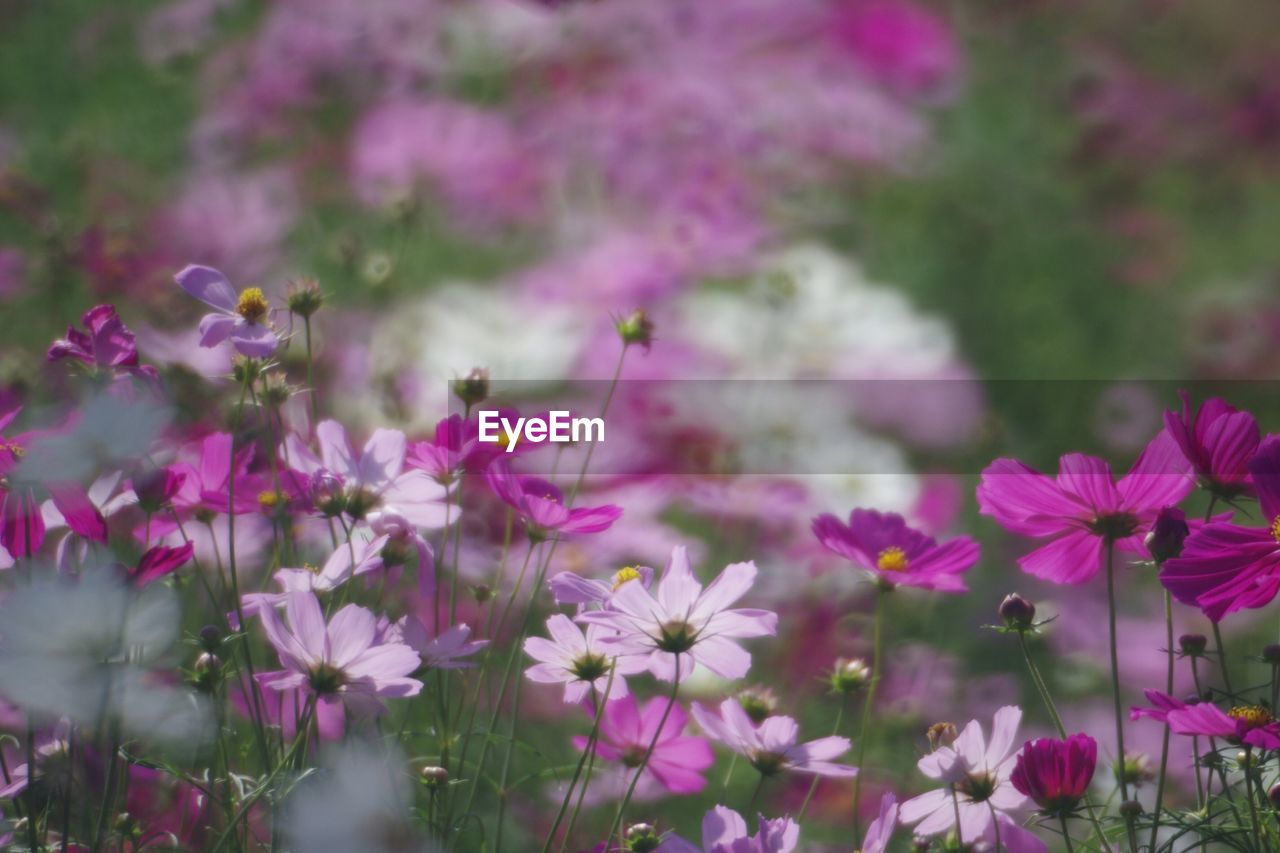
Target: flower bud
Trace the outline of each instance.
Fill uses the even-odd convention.
[[[1204,654],[1207,645],[1207,638],[1201,634],[1188,633],[1184,634],[1179,637],[1179,651],[1183,656],[1196,657]]]
[[[486,368],[474,367],[466,376],[454,380],[452,387],[453,392],[463,403],[469,407],[484,401],[489,396],[490,388],[490,374]]]
[[[293,313],[304,318],[308,318],[314,315],[321,307],[324,301],[324,296],[320,289],[317,281],[313,279],[301,279],[290,284],[286,299],[287,308]]]
[[[494,596],[492,588],[485,584],[478,584],[471,587],[472,594],[475,600],[479,604],[484,604],[491,600]]]
[[[1145,539],[1145,544],[1153,559],[1158,564],[1163,564],[1166,560],[1174,558],[1181,554],[1185,540],[1189,534],[1189,528],[1183,511],[1175,507],[1165,507],[1159,513],[1150,532]]]
[[[288,402],[294,391],[283,374],[273,371],[265,375],[262,384],[261,398],[265,406],[271,409],[278,409]]]
[[[1280,783],[1277,783],[1268,790],[1267,797],[1275,809],[1280,810]]]
[[[998,613],[1008,628],[1019,631],[1025,631],[1033,627],[1036,611],[1035,605],[1018,594],[1014,593],[1005,597],[999,606]]]
[[[1247,771],[1258,766],[1259,763],[1258,758],[1251,750],[1241,750],[1236,754],[1235,759],[1238,768],[1243,771]]]
[[[196,660],[193,666],[193,675],[192,682],[201,692],[212,693],[216,689],[221,680],[223,663],[219,657],[210,652],[203,652]]]
[[[219,647],[222,641],[222,636],[220,631],[215,625],[207,625],[200,629],[198,636],[201,648],[210,653],[215,652]]]
[[[420,777],[424,785],[430,790],[435,791],[445,786],[448,782],[450,777],[446,768],[432,765],[426,765],[420,771]]]
[[[932,751],[945,746],[951,746],[959,735],[957,727],[951,722],[937,722],[929,727],[926,734]]]
[[[626,849],[632,853],[651,853],[661,847],[661,839],[656,830],[651,824],[639,823],[628,827],[624,837]]]
[[[1119,807],[1119,812],[1122,817],[1129,818],[1137,817],[1143,814],[1143,807],[1141,803],[1135,800],[1124,800]]]
[[[1273,665],[1280,665],[1280,644],[1267,644],[1262,651],[1262,658],[1264,662]]]
[[[851,693],[862,689],[871,678],[871,669],[865,661],[859,658],[849,659],[840,658],[836,661],[829,679],[833,691],[839,693]]]
[[[141,828],[137,820],[129,812],[119,812],[113,823],[113,830],[122,838],[136,840],[141,837]]]
[[[409,538],[414,531],[413,526],[404,515],[393,507],[387,507],[371,514],[366,518],[376,536],[386,535],[395,540],[404,540]]]
[[[259,359],[238,356],[233,360],[232,375],[237,385],[248,386],[254,383],[262,373],[263,363]]]
[[[1147,756],[1141,753],[1137,754],[1130,753],[1125,755],[1123,761],[1117,761],[1113,768],[1117,780],[1123,779],[1124,783],[1130,786],[1139,786],[1154,779],[1154,774]]]
[[[643,346],[648,351],[653,341],[654,324],[644,310],[638,309],[616,320],[615,327],[624,344],[628,346],[635,344]]]
[[[777,711],[778,701],[776,695],[769,688],[762,686],[753,686],[740,691],[736,698],[748,717],[754,723],[758,725]]]
[[[140,508],[146,513],[153,514],[166,507],[181,487],[185,479],[185,475],[167,468],[157,468],[148,470],[142,470],[134,474],[130,480]]]

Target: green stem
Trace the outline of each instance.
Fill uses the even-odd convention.
[[[808,789],[804,800],[795,820],[799,823],[803,821],[805,814],[818,785],[821,777],[815,774]],[[838,709],[832,731],[832,735],[835,736],[839,734],[844,713],[848,700],[847,694],[845,694]]]
[[[1030,654],[1025,631],[1017,631],[1020,647],[1030,674],[1060,738],[1066,739],[1066,731],[1062,721],[1043,678]]]
[[[609,840],[618,832],[639,780],[644,772],[663,733],[670,714],[677,700],[680,683],[680,652],[675,654],[674,676],[672,688],[667,705],[653,736],[631,781],[614,817],[609,830],[604,837]]]
[[[1106,542],[1106,568],[1108,603],[1108,622],[1113,701],[1114,706],[1119,772],[1116,774],[1119,782],[1122,801],[1129,801],[1125,767],[1126,753],[1124,739],[1123,715],[1120,688],[1117,633],[1117,614],[1114,573],[1114,543],[1108,538]],[[1132,816],[1126,815],[1125,819],[1131,852],[1137,853],[1136,833]]]
[[[872,670],[867,685],[859,727],[857,758],[858,775],[854,777],[853,806],[854,838],[861,838],[860,814],[859,809],[861,791],[862,771],[865,761],[867,738],[877,687],[881,677],[882,645],[882,628],[884,600],[887,593],[884,587],[878,587],[874,606]]]
[[[1163,803],[1170,743],[1170,730],[1166,724],[1163,731],[1160,765],[1150,838],[1150,850],[1155,850]],[[1175,664],[1173,616],[1171,595],[1166,588],[1164,596],[1167,654],[1166,695],[1172,695],[1174,687],[1174,668]]]
[[[1217,655],[1225,689],[1228,695],[1234,696],[1234,691],[1231,682],[1226,652],[1219,623],[1213,621],[1212,629],[1217,650]]]
[[[542,853],[549,851],[557,831],[566,813],[574,791],[589,755],[594,751],[597,740],[604,711],[616,671],[611,668],[603,699],[598,699],[592,692],[592,700],[595,705],[594,721],[583,753],[577,765],[559,810],[542,847]]]
[[[1065,815],[1060,813],[1059,818],[1062,832],[1066,848],[1068,853],[1074,853],[1074,847],[1069,833]],[[1153,842],[1152,850],[1154,851],[1154,840]]]

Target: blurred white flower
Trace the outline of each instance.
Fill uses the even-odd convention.
[[[375,853],[379,851],[406,853],[430,850],[425,841],[417,836],[410,815],[411,793],[402,758],[396,752],[356,743],[349,743],[330,751],[321,773],[300,784],[287,802],[286,833],[291,849],[320,853]]]
[[[172,413],[167,407],[146,397],[129,398],[123,395],[102,392],[88,398],[63,426],[47,431],[32,439],[21,462],[12,475],[15,480],[27,482],[81,482],[105,469],[124,467],[123,463],[134,461],[148,451],[157,435],[169,422]]]
[[[170,683],[161,673],[151,672],[176,641],[180,606],[173,591],[157,583],[140,590],[129,589],[107,569],[96,569],[75,583],[64,579],[45,580],[17,590],[0,605],[0,695],[27,711],[45,718],[67,717],[90,728],[114,719],[126,733],[150,741],[195,743],[207,721],[206,710],[194,694]]]

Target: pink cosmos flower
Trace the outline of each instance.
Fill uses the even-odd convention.
[[[985,469],[976,493],[981,512],[996,519],[1006,530],[1051,541],[1019,559],[1020,567],[1030,574],[1061,584],[1080,584],[1092,578],[1102,566],[1105,545],[1109,541],[1126,553],[1145,555],[1143,539],[1162,507],[1177,504],[1193,487],[1189,466],[1171,437],[1163,430],[1147,445],[1127,475],[1115,482],[1109,465],[1101,459],[1077,453],[1061,457],[1058,478],[1049,477],[1014,459],[997,459]]]
[[[617,700],[629,694],[624,676],[637,674],[648,669],[648,660],[643,656],[624,656],[614,659],[610,650],[599,641],[610,630],[600,625],[587,625],[586,631],[562,614],[552,614],[545,623],[551,638],[529,637],[524,641],[524,652],[538,662],[526,670],[526,677],[535,682],[549,684],[564,684],[564,702],[580,703],[592,689],[604,700]]]
[[[833,515],[825,514],[814,519],[811,529],[825,548],[850,560],[869,573],[879,582],[892,587],[901,585],[948,592],[962,592],[968,590],[960,576],[977,562],[980,550],[978,544],[968,537],[958,537],[940,545],[932,538],[907,526],[903,518],[895,513],[883,514],[874,510],[854,509],[846,525]]]
[[[47,357],[50,362],[66,359],[73,359],[98,370],[117,376],[134,376],[153,383],[158,382],[159,376],[154,366],[140,366],[135,336],[119,317],[114,306],[103,304],[89,310],[81,317],[86,333],[69,326],[65,338],[54,341],[48,351]]]
[[[615,655],[647,654],[651,673],[664,681],[685,680],[699,664],[725,679],[742,678],[750,669],[751,655],[732,640],[775,635],[778,616],[771,611],[729,608],[750,589],[758,572],[753,562],[731,564],[705,589],[692,573],[685,546],[676,546],[653,595],[641,584],[625,583],[612,594],[606,609],[580,614],[578,620],[615,629],[618,635],[599,638]]]
[[[1180,414],[1170,411],[1164,412],[1165,429],[1178,445],[1202,485],[1219,496],[1229,499],[1248,489],[1248,463],[1259,445],[1260,437],[1257,421],[1251,413],[1238,410],[1219,398],[1207,398],[1193,417],[1188,392],[1180,391],[1182,409]]]
[[[1216,623],[1229,614],[1247,608],[1259,608],[1272,601],[1280,589],[1280,436],[1269,436],[1260,445],[1248,466],[1267,527],[1254,528],[1223,522],[1210,523],[1191,533],[1185,541],[1180,555],[1163,563],[1159,574],[1161,583],[1181,602],[1199,608]]]
[[[1022,712],[1017,706],[1004,706],[994,716],[991,742],[987,743],[978,720],[971,720],[950,746],[943,746],[920,759],[917,765],[923,774],[947,785],[903,802],[899,813],[903,823],[914,824],[918,835],[931,836],[947,833],[956,827],[956,814],[958,810],[960,838],[968,844],[984,837],[993,830],[994,817],[1026,809],[1031,802],[1015,788],[1010,779],[1018,755],[1015,741]],[[959,799],[954,803],[948,786],[954,785]]]
[[[859,853],[886,853],[893,834],[897,826],[899,809],[895,795],[890,791],[884,794],[881,800],[878,816],[868,827]]]
[[[268,301],[260,288],[251,287],[238,294],[224,275],[216,269],[199,265],[189,265],[175,276],[175,280],[186,292],[215,309],[215,313],[205,314],[200,323],[201,347],[215,347],[228,339],[242,355],[254,358],[266,358],[272,355],[281,341],[270,325]]]
[[[272,576],[282,591],[278,593],[246,593],[241,597],[245,612],[253,612],[260,607],[275,607],[285,605],[293,593],[304,592],[319,593],[330,592],[340,587],[354,577],[377,571],[383,567],[382,551],[388,540],[384,535],[371,540],[354,540],[349,543],[339,544],[320,568],[281,568]]]
[[[319,457],[294,434],[287,438],[287,461],[300,472],[314,478],[320,475],[335,478],[342,491],[334,497],[341,499],[341,510],[356,521],[364,521],[375,509],[392,507],[413,525],[423,529],[439,529],[446,520],[445,489],[422,470],[406,470],[406,440],[403,432],[380,428],[373,432],[358,455],[354,451],[343,426],[334,420],[326,420],[317,425],[315,432],[320,452]],[[451,522],[458,520],[459,512],[456,506],[449,517]]]
[[[745,821],[739,813],[722,805],[717,805],[705,814],[702,824],[702,846],[695,845],[677,836],[667,836],[657,849],[662,853],[790,853],[798,849],[799,825],[789,818],[767,819],[762,815],[758,816],[759,829],[755,836],[751,834]]]
[[[486,479],[496,495],[515,510],[532,536],[545,538],[552,533],[568,534],[600,532],[609,528],[622,514],[622,508],[612,505],[566,508],[562,492],[551,483],[540,478],[516,475],[505,462],[494,462],[486,471]]]
[[[370,710],[382,708],[381,698],[401,698],[417,695],[423,686],[421,682],[409,676],[420,667],[420,656],[409,646],[378,637],[376,616],[370,611],[353,603],[343,607],[326,623],[318,598],[311,592],[290,593],[285,606],[286,621],[282,621],[275,607],[261,607],[257,611],[269,639],[285,669],[256,674],[263,687],[278,691],[305,688],[317,696],[339,697],[350,706]]]
[[[571,571],[561,572],[547,582],[557,604],[601,604],[607,602],[616,590],[625,583],[638,580],[647,588],[652,584],[654,569],[646,566],[634,566],[621,569],[614,573],[609,581],[585,578]]]
[[[1153,707],[1149,708],[1135,708],[1130,712],[1133,719],[1144,717],[1164,721],[1171,732],[1183,735],[1221,737],[1234,744],[1243,744],[1267,750],[1280,748],[1280,723],[1266,707],[1259,705],[1236,705],[1225,712],[1210,702],[1184,703],[1158,691],[1148,690],[1144,694]]]
[[[157,546],[149,549],[141,555],[136,566],[128,571],[129,582],[138,586],[144,586],[175,572],[190,560],[194,551],[194,545],[190,543],[175,547]]]
[[[391,627],[387,637],[406,644],[419,653],[423,667],[431,669],[460,669],[472,667],[473,663],[463,660],[474,655],[489,645],[487,640],[470,641],[471,627],[465,624],[456,625],[431,638],[424,624],[416,617],[408,615]]]
[[[374,534],[387,540],[381,552],[382,563],[391,571],[413,562],[418,582],[418,593],[424,600],[435,591],[435,566],[434,549],[407,518],[393,506],[369,514],[368,519],[370,528]]]
[[[1087,792],[1096,768],[1097,754],[1097,742],[1087,734],[1079,733],[1064,740],[1043,738],[1027,742],[1018,757],[1010,781],[1019,792],[1035,801],[1045,813],[1064,815],[1073,811]]]
[[[768,776],[787,771],[837,778],[853,778],[859,770],[851,766],[833,763],[832,759],[848,751],[851,742],[845,737],[831,736],[803,743],[798,742],[799,731],[797,722],[793,718],[779,715],[768,716],[758,725],[754,724],[737,698],[728,698],[721,703],[719,716],[695,703],[692,708],[694,719],[710,736],[746,758],[763,775]]]
[[[15,482],[8,477],[17,467],[30,441],[39,434],[35,430],[6,438],[0,434],[0,546],[6,550],[12,559],[36,553],[42,547],[45,537],[45,525],[35,494],[30,485]],[[7,411],[0,410],[0,433],[22,412],[21,407],[17,406]]]
[[[690,794],[700,792],[707,784],[703,774],[714,762],[714,755],[708,742],[700,737],[682,734],[688,721],[687,713],[678,703],[673,705],[660,731],[659,727],[670,700],[666,697],[653,697],[640,708],[632,694],[606,703],[594,752],[606,760],[620,762],[628,767],[637,767],[657,734],[656,743],[643,775],[651,777],[673,794]],[[586,749],[588,738],[576,735],[572,741],[578,750]]]

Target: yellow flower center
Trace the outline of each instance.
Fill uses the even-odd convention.
[[[269,310],[269,304],[262,290],[256,287],[247,288],[240,294],[236,310],[245,320],[251,323],[257,323],[265,318]]]
[[[272,509],[278,506],[281,500],[281,496],[278,491],[270,490],[259,492],[257,499],[260,506],[264,509]]]
[[[908,560],[904,550],[895,546],[891,546],[881,551],[878,555],[876,565],[879,570],[893,572],[904,572],[908,567]]]
[[[308,571],[314,574],[319,574],[321,570],[320,566],[307,562],[303,562],[303,568]]]
[[[0,442],[0,451],[6,451],[10,453],[16,458],[22,458],[26,450],[21,446],[15,443],[7,443]]]
[[[1247,728],[1252,729],[1263,727],[1271,723],[1274,718],[1271,712],[1263,706],[1234,706],[1226,714],[1233,719],[1244,723]]]
[[[636,580],[642,578],[641,574],[636,567],[624,567],[615,573],[613,577],[613,591],[618,590],[621,586],[630,581]]]
[[[1280,514],[1273,521],[1270,527],[1271,534],[1276,541],[1280,543]]]

